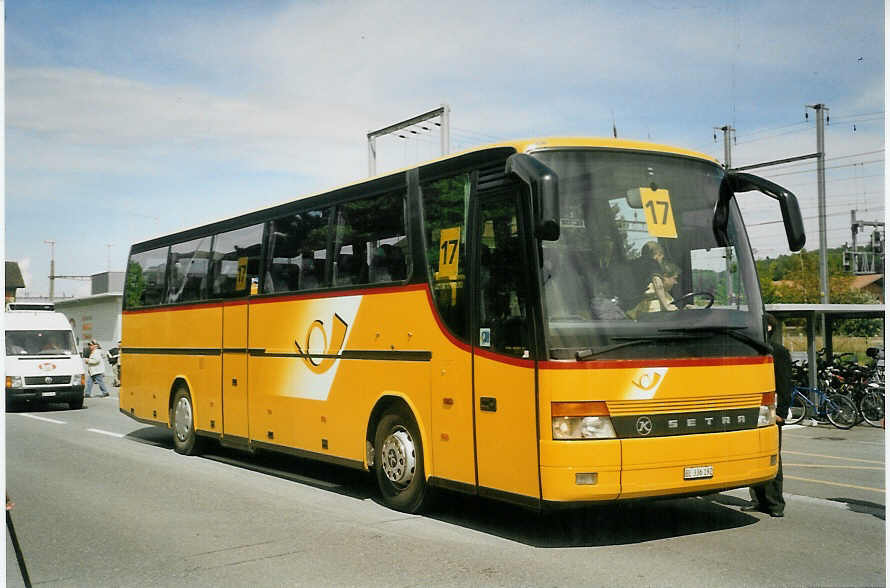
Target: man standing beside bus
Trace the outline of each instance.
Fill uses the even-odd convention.
[[[767,328],[770,340],[774,365],[776,400],[776,419],[779,435],[779,451],[777,476],[772,480],[749,488],[752,504],[742,508],[742,511],[758,511],[766,513],[773,517],[783,517],[785,504],[783,496],[783,481],[781,451],[782,428],[789,409],[792,392],[792,364],[789,351],[781,344],[781,338],[775,336],[778,324],[773,314],[766,314]]]

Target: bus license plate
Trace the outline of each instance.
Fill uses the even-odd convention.
[[[686,467],[684,470],[684,480],[689,480],[711,478],[713,477],[713,466],[701,466],[697,467]]]
[[[52,397],[56,395],[56,393],[55,391],[51,391],[49,392],[42,392],[42,397]]]

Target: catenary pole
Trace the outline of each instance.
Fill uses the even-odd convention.
[[[725,247],[724,255],[726,264],[727,288],[727,300],[728,304],[732,305],[734,294],[734,289],[732,271],[732,246]],[[731,134],[736,131],[732,126],[728,124],[718,128],[724,133],[724,166],[727,171],[732,168],[731,139]]]
[[[826,113],[829,109],[822,103],[806,106],[815,110],[817,117],[817,167],[818,201],[819,240],[820,262],[819,272],[821,303],[830,304],[828,275],[827,252],[826,202],[825,183],[825,168],[824,164],[825,156],[824,130]]]

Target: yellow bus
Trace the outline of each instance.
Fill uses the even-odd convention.
[[[121,412],[138,421],[171,428],[176,452],[194,455],[208,440],[249,451],[273,450],[369,471],[376,477],[384,503],[397,510],[419,512],[435,487],[500,499],[537,509],[648,497],[698,495],[768,480],[776,475],[778,446],[773,373],[755,264],[734,194],[756,190],[779,201],[791,250],[801,249],[805,238],[795,195],[754,175],[729,172],[707,155],[662,145],[597,138],[546,138],[489,145],[323,193],[134,244],[129,254],[123,310]]]

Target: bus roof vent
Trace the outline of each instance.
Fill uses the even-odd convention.
[[[505,162],[499,162],[499,163],[479,168],[477,187],[478,192],[492,189],[502,186],[507,183],[505,172]]]

